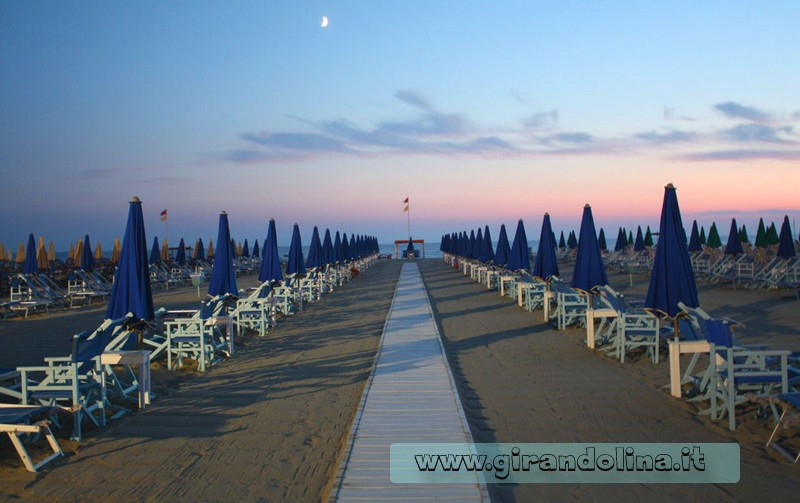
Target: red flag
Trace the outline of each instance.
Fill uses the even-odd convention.
[[[166,221],[167,219],[167,210],[165,209],[160,213],[161,219],[161,221]]]
[[[404,203],[409,203],[409,198],[407,197],[404,201]]]

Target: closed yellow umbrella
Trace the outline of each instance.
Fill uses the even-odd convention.
[[[45,247],[44,240],[43,236],[40,236],[37,249],[37,267],[41,270],[45,270],[49,269],[49,263]]]
[[[103,258],[103,254],[101,245],[99,241],[98,240],[94,253],[94,259],[99,260]]]
[[[113,249],[112,250],[110,262],[113,264],[117,264],[119,261],[121,251],[121,247],[120,238],[116,237]]]
[[[199,244],[199,238],[198,238],[195,243],[192,253],[192,259],[196,260],[197,259],[197,255]]]
[[[10,248],[6,250],[6,261],[10,263],[11,262],[13,261],[13,253],[11,249]]]
[[[165,239],[162,246],[161,255],[162,261],[168,262],[169,260],[169,249],[167,240]]]
[[[6,251],[4,243],[0,243],[0,262],[4,262],[6,258]]]
[[[83,252],[83,240],[79,239],[75,247],[75,252],[73,258],[73,263],[76,267],[80,265]]]
[[[242,256],[243,252],[243,246],[241,242],[241,241],[237,244],[236,251],[236,255],[238,256]]]
[[[21,242],[19,246],[16,258],[16,263],[21,264],[25,263],[25,250],[24,243]]]
[[[214,252],[213,241],[209,239],[209,243],[206,255],[208,259],[209,258],[213,258],[214,256]]]
[[[48,255],[48,260],[52,262],[55,262],[56,258],[56,253],[54,244],[52,240],[51,240],[49,244]]]
[[[70,243],[70,246],[67,259],[68,261],[70,260],[74,261],[75,252],[75,248],[73,243]]]

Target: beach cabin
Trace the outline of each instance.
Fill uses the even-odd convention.
[[[400,249],[400,245],[407,245],[405,249],[402,252],[402,258],[406,259],[425,258],[424,240],[420,239],[409,239],[405,240],[395,240],[395,258],[401,258]],[[414,244],[421,244],[419,251],[414,246]]]

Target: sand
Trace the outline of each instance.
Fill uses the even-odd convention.
[[[477,284],[440,261],[425,261],[421,268],[475,441],[480,442],[740,442],[742,457],[740,483],[724,485],[679,485],[675,484],[625,485],[562,485],[558,484],[490,485],[492,501],[568,500],[608,501],[613,500],[702,501],[774,499],[794,494],[800,489],[800,470],[763,448],[771,428],[769,421],[758,422],[748,416],[733,434],[727,430],[727,420],[718,425],[696,415],[693,406],[670,396],[664,386],[669,381],[666,361],[654,365],[642,356],[624,364],[585,347],[585,330],[571,329],[561,332],[543,323],[541,311],[527,313],[510,300]],[[777,298],[774,293],[729,291],[725,288],[701,288],[701,304],[713,312],[745,313],[750,320],[749,331],[761,335],[747,340],[768,339],[773,346],[788,349],[798,321],[797,300]],[[632,295],[646,291],[647,276],[635,277],[634,289],[627,286],[628,275],[611,274],[611,285]],[[771,330],[756,326],[756,312],[766,311]]]
[[[290,319],[264,338],[243,337],[235,357],[202,374],[189,370],[153,372],[154,388],[161,395],[148,409],[116,421],[101,431],[89,432],[80,446],[63,438],[67,433],[58,432],[68,459],[55,461],[39,474],[25,472],[7,440],[0,452],[0,485],[4,499],[106,500],[133,501],[321,501],[330,490],[336,466],[373,360],[398,278],[400,263],[384,261]],[[99,309],[95,312],[62,313],[12,324],[30,338],[49,331],[67,335],[96,315],[95,326],[104,315]],[[156,297],[155,305],[197,303],[194,289]]]

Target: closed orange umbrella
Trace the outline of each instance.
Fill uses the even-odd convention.
[[[26,256],[24,243],[21,242],[18,249],[17,255],[15,260],[17,264],[23,264],[25,261],[25,254]]]
[[[169,253],[169,249],[167,240],[165,239],[162,246],[161,255],[162,261],[168,262],[170,257]]]
[[[206,255],[208,259],[209,258],[213,258],[214,256],[214,252],[213,241],[209,239],[209,243]]]
[[[113,264],[117,264],[120,258],[121,248],[120,238],[116,237],[113,249],[112,250],[110,262]]]
[[[67,260],[70,260],[74,262],[75,250],[75,248],[73,243],[70,243],[70,246],[68,254]]]
[[[103,254],[101,245],[99,241],[98,242],[95,249],[94,256],[96,260],[99,260],[103,258]]]
[[[54,244],[52,240],[51,240],[49,244],[48,255],[48,260],[52,262],[55,262],[56,258],[56,253]]]
[[[45,270],[49,269],[49,263],[45,247],[44,240],[43,236],[40,236],[37,249],[37,267],[41,270]]]
[[[83,252],[83,239],[79,239],[75,247],[75,252],[73,258],[73,263],[76,267],[80,265],[81,259]]]
[[[5,261],[6,257],[6,251],[4,243],[0,243],[0,262],[1,262]]]

